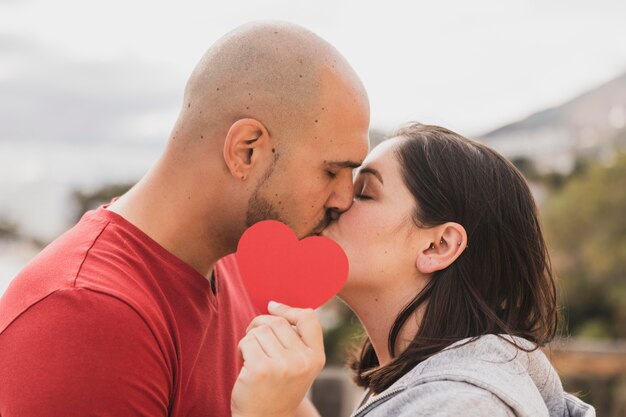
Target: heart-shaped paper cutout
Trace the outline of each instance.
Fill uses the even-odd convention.
[[[267,220],[256,223],[245,231],[239,242],[236,257],[244,284],[254,305],[263,313],[267,313],[267,303],[272,300],[299,308],[317,308],[329,300],[341,290],[347,279],[349,267],[347,256],[339,245],[331,239],[319,236],[312,236],[299,241],[294,232],[286,225],[278,221]]]

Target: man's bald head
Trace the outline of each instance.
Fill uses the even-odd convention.
[[[263,22],[244,25],[225,35],[208,50],[194,70],[186,86],[183,109],[178,122],[180,140],[201,140],[205,138],[218,137],[222,138],[235,121],[246,118],[256,119],[263,124],[271,136],[281,144],[291,142],[313,128],[324,113],[330,111],[327,98],[340,92],[369,111],[366,92],[360,81],[348,63],[332,45],[313,33],[296,25],[280,22]]]
[[[263,220],[280,220],[291,228],[299,238],[318,232],[336,214],[347,210],[353,202],[352,168],[360,165],[368,151],[369,105],[364,87],[345,59],[328,43],[306,29],[290,24],[273,22],[248,24],[228,33],[210,48],[194,70],[186,87],[183,106],[164,153],[155,166],[133,189],[112,204],[109,208],[129,218],[164,247],[204,274],[215,260],[235,251],[240,237],[250,224]]]
[[[369,104],[364,87],[348,63],[335,48],[315,34],[296,25],[280,22],[264,22],[244,25],[225,35],[208,50],[194,70],[186,87],[183,107],[155,176],[175,184],[175,194],[181,194],[186,189],[186,197],[176,199],[177,203],[196,213],[193,217],[206,234],[206,241],[219,241],[219,246],[233,250],[245,228],[258,221],[270,219],[279,220],[291,227],[299,237],[318,232],[335,213],[347,210],[353,199],[352,168],[360,164],[368,150]],[[164,189],[160,184],[153,189]]]

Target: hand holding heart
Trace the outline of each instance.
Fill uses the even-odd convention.
[[[318,308],[339,292],[345,283],[349,272],[348,259],[341,247],[334,241],[325,237],[317,236],[309,237],[299,241],[294,232],[285,224],[272,220],[267,220],[256,223],[245,231],[239,242],[236,257],[244,284],[253,303],[260,312],[266,312],[267,303],[272,300],[298,308]]]
[[[244,364],[232,392],[231,410],[233,417],[293,417],[312,383],[325,364],[325,359],[322,330],[318,317],[313,310],[293,308],[280,304],[274,307],[270,306],[269,310],[272,315],[262,315],[255,318],[246,331],[246,336],[239,342],[239,350],[244,360]]]
[[[293,417],[316,376],[323,368],[325,360],[322,329],[318,318],[312,308],[317,308],[334,296],[344,286],[348,273],[348,260],[340,246],[330,239],[317,236],[307,238],[300,241],[289,227],[277,221],[258,222],[245,232],[239,242],[236,256],[243,282],[253,303],[259,311],[265,312],[270,300],[276,300],[284,303],[269,309],[270,315],[260,315],[253,320],[239,344],[239,351],[245,362],[233,388],[231,407],[232,417]],[[288,307],[285,303],[299,308]]]

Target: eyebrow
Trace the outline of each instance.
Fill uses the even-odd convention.
[[[335,168],[349,168],[353,169],[357,168],[361,166],[361,163],[357,162],[349,161],[335,161],[331,162],[327,162],[326,165]]]
[[[384,185],[384,183],[381,174],[376,169],[369,167],[364,167],[359,170],[358,175],[363,174],[371,174],[375,176],[380,182],[380,183]]]

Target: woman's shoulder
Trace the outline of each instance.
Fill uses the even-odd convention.
[[[353,416],[358,417],[379,417],[396,416],[405,417],[419,415],[455,417],[487,416],[500,417],[512,417],[516,415],[511,409],[495,395],[488,391],[468,383],[442,380],[402,388],[396,391],[386,392],[372,398],[365,406],[360,408]]]
[[[563,415],[565,403],[560,379],[541,350],[527,340],[503,335],[487,335],[479,337],[461,340],[419,364],[401,378],[386,391],[395,394],[393,400],[388,403],[387,407],[402,404],[406,407],[419,407],[411,412],[422,411],[420,407],[443,406],[447,411],[462,410],[469,404],[477,404],[484,400],[485,406],[492,407],[488,411],[494,415],[542,416]],[[377,397],[385,399],[385,392]],[[479,414],[467,414],[467,408],[465,416]]]
[[[470,417],[488,415],[494,416],[547,417],[577,416],[592,417],[596,414],[592,407],[564,392],[558,375],[541,349],[531,342],[522,338],[503,335],[485,335],[480,337],[461,340],[419,364],[383,392],[371,398],[353,414],[358,417],[431,415]]]
[[[412,381],[430,378],[437,375],[465,375],[471,378],[478,378],[488,380],[496,378],[502,373],[507,374],[512,373],[516,375],[527,374],[531,378],[539,373],[551,375],[554,371],[549,361],[543,352],[533,343],[523,338],[504,335],[489,334],[474,338],[469,338],[457,341],[438,353],[423,361],[397,382],[406,384]]]

